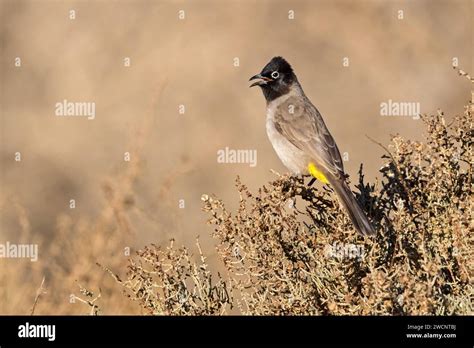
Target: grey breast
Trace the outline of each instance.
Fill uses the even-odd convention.
[[[343,162],[336,144],[332,136],[326,126],[319,112],[304,94],[303,95],[290,93],[275,100],[268,104],[267,109],[267,132],[275,150],[282,161],[288,169],[295,173],[305,173],[307,165],[310,161],[315,163],[320,169],[329,174],[339,178],[344,176]]]
[[[267,134],[275,151],[280,159],[287,169],[296,174],[307,174],[307,166],[310,161],[310,156],[303,150],[297,147],[291,139],[281,131],[280,124],[277,120],[283,115],[288,119],[291,117],[296,117],[295,112],[299,112],[299,109],[294,107],[295,103],[294,96],[289,95],[285,95],[274,100],[267,105],[267,113],[266,126]]]

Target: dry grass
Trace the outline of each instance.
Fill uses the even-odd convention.
[[[129,216],[144,218],[144,213],[135,205],[134,192],[136,183],[141,173],[142,165],[140,160],[147,134],[150,130],[155,108],[161,94],[164,84],[159,84],[156,89],[155,98],[152,102],[148,116],[131,138],[130,150],[131,160],[123,169],[103,180],[101,189],[104,197],[104,203],[101,210],[94,217],[83,216],[75,217],[73,212],[60,214],[56,220],[56,225],[47,233],[32,234],[28,212],[13,195],[2,197],[2,208],[13,207],[20,231],[16,239],[24,243],[37,243],[40,255],[38,262],[32,263],[28,260],[8,259],[1,259],[2,267],[5,271],[0,274],[0,295],[6,300],[0,302],[0,313],[9,314],[118,314],[141,314],[141,309],[129,301],[117,290],[114,282],[96,266],[97,261],[118,269],[126,267],[129,253],[137,237]],[[31,284],[41,284],[35,294],[31,292]],[[97,296],[89,288],[98,289]],[[105,310],[98,307],[98,299]],[[78,284],[80,295],[76,295]]]
[[[81,299],[94,300],[84,294],[84,287],[79,289],[84,297],[76,296],[77,288],[75,283],[84,284],[95,289],[99,287],[103,288],[101,301],[105,308],[104,314],[122,313],[139,314],[140,310],[124,298],[114,286],[113,280],[98,269],[95,264],[98,260],[115,268],[122,268],[126,266],[128,257],[124,252],[125,248],[130,247],[136,237],[130,227],[128,217],[134,206],[129,197],[131,193],[124,189],[137,173],[136,165],[132,165],[130,169],[117,178],[110,178],[104,185],[104,194],[107,198],[103,208],[95,219],[81,217],[77,218],[65,213],[58,216],[56,226],[53,226],[54,234],[53,241],[48,233],[34,234],[30,231],[28,214],[18,202],[9,198],[5,199],[5,206],[15,202],[14,206],[17,212],[18,223],[22,228],[16,240],[25,243],[38,243],[39,261],[33,263],[28,259],[0,259],[3,271],[0,275],[0,294],[4,300],[0,302],[0,312],[6,314],[89,314],[91,308],[83,304]]]

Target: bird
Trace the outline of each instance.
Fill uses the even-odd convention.
[[[277,155],[288,170],[295,175],[311,175],[313,178],[310,184],[316,179],[325,184],[329,184],[334,190],[342,204],[345,208],[356,230],[363,235],[369,236],[375,234],[375,230],[353,194],[346,181],[347,176],[344,171],[343,163],[339,150],[320,113],[305,94],[291,65],[281,55],[273,58],[265,66],[261,72],[251,77],[249,81],[257,80],[249,86],[252,87],[257,86],[261,88],[266,101],[266,129],[268,137]]]

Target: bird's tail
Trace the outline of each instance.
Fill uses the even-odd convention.
[[[361,234],[366,235],[375,235],[375,230],[371,224],[368,220],[360,205],[354,196],[352,192],[346,182],[342,180],[332,180],[331,185],[335,190],[337,194],[347,211],[352,222],[356,228]]]

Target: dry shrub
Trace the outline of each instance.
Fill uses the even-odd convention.
[[[216,227],[213,233],[218,254],[226,271],[225,277],[218,274],[215,283],[200,248],[198,260],[193,259],[186,248],[150,246],[129,261],[127,281],[117,280],[128,289],[127,294],[152,314],[212,314],[237,313],[255,315],[307,314],[344,315],[472,314],[473,287],[471,283],[473,239],[472,198],[473,132],[472,107],[448,124],[440,111],[437,115],[422,118],[426,126],[425,142],[414,142],[395,135],[386,151],[380,183],[370,184],[365,182],[361,166],[356,196],[378,230],[376,238],[364,238],[355,231],[332,190],[327,187],[307,187],[304,178],[281,176],[252,194],[238,177],[236,186],[240,195],[240,205],[235,213],[230,213],[220,199],[203,195],[204,211],[210,215],[209,223]],[[289,207],[289,202],[296,202],[295,207]]]
[[[136,238],[135,231],[129,216],[137,216],[138,208],[134,200],[134,186],[140,175],[142,167],[140,159],[144,140],[143,132],[150,128],[147,123],[138,129],[139,135],[133,138],[129,146],[133,159],[127,166],[104,180],[101,188],[105,199],[101,209],[95,216],[81,216],[75,217],[73,213],[62,213],[57,216],[55,225],[46,233],[36,233],[32,230],[28,212],[14,194],[0,196],[0,208],[13,206],[19,229],[16,239],[24,243],[37,243],[40,257],[37,262],[31,263],[29,259],[1,258],[0,265],[4,271],[0,273],[0,297],[5,300],[0,302],[0,314],[30,314],[34,315],[57,314],[141,314],[141,309],[122,296],[112,279],[97,268],[96,263],[101,262],[115,268],[125,268],[129,259],[124,250],[133,248]]]
[[[213,283],[213,277],[202,251],[199,242],[196,243],[200,257],[197,263],[190,256],[187,248],[175,249],[173,239],[169,246],[163,249],[153,244],[138,252],[136,259],[130,259],[129,270],[129,277],[125,282],[108,269],[104,267],[116,280],[130,290],[128,297],[139,302],[143,307],[153,314],[186,315],[210,315],[226,313],[227,306],[232,304],[232,286],[225,283],[219,273],[217,282]]]
[[[118,312],[130,314],[140,314],[140,308],[124,298],[116,288],[116,284],[95,265],[99,261],[115,268],[126,267],[128,258],[123,249],[133,246],[135,236],[128,221],[129,212],[134,209],[131,188],[138,172],[138,163],[133,162],[122,174],[107,179],[102,186],[106,200],[101,211],[96,218],[78,217],[64,213],[57,217],[56,225],[51,230],[51,234],[32,233],[27,212],[18,201],[12,199],[18,216],[18,223],[21,227],[17,238],[22,243],[38,243],[39,257],[37,262],[32,262],[28,259],[0,258],[0,264],[3,270],[0,275],[0,293],[4,301],[0,301],[0,314],[33,314],[37,315],[54,314],[99,314],[99,305],[104,306],[104,314],[114,314]],[[79,285],[79,292],[76,283],[95,289],[99,296]],[[5,198],[5,205],[11,203]]]

